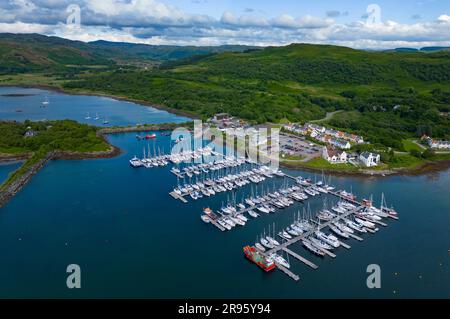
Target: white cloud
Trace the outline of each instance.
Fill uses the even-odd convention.
[[[25,33],[34,32],[60,36],[76,40],[89,41],[100,39],[154,44],[207,45],[234,44],[267,45],[281,45],[294,42],[327,43],[349,46],[357,48],[391,48],[401,46],[409,46],[418,47],[432,45],[450,45],[450,16],[446,14],[439,15],[434,21],[416,21],[412,24],[404,24],[389,20],[378,24],[368,24],[364,21],[357,21],[350,23],[338,23],[329,17],[337,16],[337,13],[328,13],[328,17],[317,17],[308,15],[297,17],[287,14],[272,17],[260,16],[257,10],[246,10],[244,15],[237,16],[230,11],[225,11],[220,19],[205,15],[187,13],[176,7],[165,4],[157,0],[3,0],[0,3],[0,32],[12,32]],[[64,25],[67,15],[65,8],[72,3],[76,3],[81,7],[82,29],[69,28]]]

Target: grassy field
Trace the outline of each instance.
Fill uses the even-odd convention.
[[[424,164],[426,162],[424,159],[418,158],[408,154],[402,154],[400,155],[395,155],[394,159],[388,164],[388,168],[393,169],[401,168],[412,169]]]
[[[343,171],[356,171],[359,169],[358,168],[350,164],[332,164],[322,158],[316,158],[304,163],[305,168],[306,167],[316,169],[336,170]]]
[[[422,152],[426,149],[423,147],[421,147],[415,143],[414,144],[414,140],[408,139],[406,139],[402,141],[403,146],[405,151],[407,152],[414,151]]]

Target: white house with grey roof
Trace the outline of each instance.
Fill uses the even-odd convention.
[[[369,167],[374,167],[379,165],[381,157],[379,154],[377,154],[369,152],[364,152],[360,154],[359,159],[364,166]]]

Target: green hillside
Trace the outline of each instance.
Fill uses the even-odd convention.
[[[163,69],[141,72],[115,71],[66,84],[66,88],[110,93],[162,104],[206,117],[222,111],[256,122],[305,121],[324,117],[327,112],[338,110],[346,111],[329,121],[331,125],[367,136],[373,142],[402,149],[402,139],[426,133],[450,138],[450,124],[447,116],[441,115],[450,110],[450,52],[427,53],[375,52],[360,51],[342,47],[295,44],[290,46],[267,48],[263,50],[238,53],[222,53],[192,60],[180,61]]]
[[[36,79],[39,83],[63,86],[67,90],[82,92],[105,93],[159,104],[206,118],[218,112],[227,112],[256,123],[292,121],[299,122],[324,118],[327,112],[343,111],[327,121],[329,125],[366,136],[372,143],[404,151],[404,140],[426,134],[450,140],[450,52],[443,50],[428,52],[395,51],[383,52],[365,51],[326,45],[293,44],[285,47],[270,47],[263,49],[239,46],[209,47],[174,47],[104,42],[86,43],[32,34],[28,35],[0,34],[0,75],[4,74],[3,83],[12,84],[29,83]],[[142,67],[155,59],[160,59],[151,67]]]
[[[56,37],[52,37],[36,34],[16,34],[2,33],[0,37],[0,74],[14,74],[34,72],[67,72],[78,73],[96,67],[110,68],[114,66],[119,67],[126,65],[134,67],[151,67],[159,64],[163,61],[172,60],[207,54],[230,51],[243,51],[251,47],[239,46],[200,47],[154,46],[138,44],[122,43],[116,43],[104,41],[100,41],[89,43],[68,40]]]

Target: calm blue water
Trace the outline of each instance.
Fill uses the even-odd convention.
[[[15,162],[13,163],[0,163],[0,184],[5,181],[8,177],[10,173],[14,171],[21,166],[21,162]]]
[[[178,123],[190,120],[167,112],[150,107],[144,106],[129,102],[116,100],[105,97],[74,95],[65,94],[38,89],[34,89],[14,87],[0,87],[0,119],[5,120],[19,120],[17,121],[32,120],[36,121],[43,120],[55,120],[72,119],[80,122],[98,126],[106,126],[104,123],[105,120],[109,122],[108,126],[112,126],[117,125],[124,126],[140,124],[156,124],[174,122]],[[50,103],[47,107],[43,108],[41,103],[47,99]],[[4,96],[9,94],[30,94],[27,96]],[[94,120],[98,114],[99,120]],[[92,119],[85,119],[89,116]]]
[[[352,250],[338,249],[336,259],[326,258],[322,260],[310,254],[298,245],[291,248],[319,265],[319,269],[315,271],[291,258],[292,270],[301,276],[297,284],[279,271],[265,274],[244,258],[242,251],[244,245],[254,242],[257,235],[274,222],[279,227],[288,225],[301,205],[249,222],[245,228],[226,233],[222,233],[201,221],[200,214],[203,207],[220,208],[222,201],[226,201],[226,194],[192,203],[184,204],[169,197],[168,193],[176,183],[176,179],[167,168],[147,169],[132,169],[128,164],[129,157],[141,153],[144,145],[137,141],[132,133],[110,136],[110,141],[127,152],[120,157],[112,159],[77,161],[55,161],[46,166],[7,206],[0,210],[0,250],[2,254],[0,266],[0,297],[181,297],[231,298],[248,297],[303,298],[317,297],[322,298],[351,297],[361,298],[450,297],[450,203],[449,199],[450,171],[419,177],[391,177],[383,179],[333,178],[331,182],[339,187],[353,190],[360,198],[373,194],[377,202],[383,190],[400,214],[400,221],[389,221],[389,227],[383,228],[375,235],[364,235],[364,242],[349,240]],[[66,266],[73,263],[79,264],[82,271],[82,289],[73,291],[66,288]],[[374,291],[366,287],[366,267],[370,264],[380,264],[382,271],[382,288]],[[158,136],[157,146],[169,148],[169,137]],[[322,198],[311,201],[311,211],[317,211],[322,205]],[[250,189],[237,191],[238,200]],[[274,182],[270,181],[265,185],[272,186]]]

